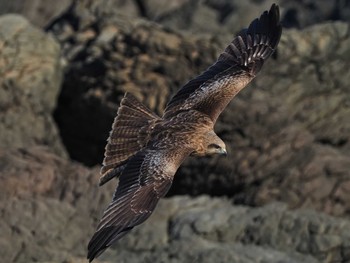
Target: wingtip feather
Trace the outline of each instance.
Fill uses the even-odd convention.
[[[226,48],[224,53],[219,58],[219,60],[226,61],[232,61],[233,64],[237,64],[243,67],[246,67],[249,72],[254,75],[258,73],[266,59],[268,59],[275,50],[279,42],[282,31],[282,27],[280,21],[279,5],[273,4],[269,11],[264,11],[259,18],[252,21],[247,29],[241,31],[234,39],[230,45]]]

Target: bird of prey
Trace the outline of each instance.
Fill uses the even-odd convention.
[[[122,100],[112,127],[105,150],[105,155],[101,171],[100,186],[114,177],[119,177],[119,182],[111,203],[104,212],[95,232],[88,245],[88,258],[90,262],[116,241],[125,235],[134,227],[142,223],[151,216],[160,198],[164,197],[171,186],[174,175],[181,164],[188,156],[208,156],[216,154],[226,154],[225,143],[214,133],[214,126],[220,114],[237,93],[241,90],[257,75],[264,63],[276,49],[282,32],[278,6],[273,4],[269,11],[265,11],[262,15],[251,23],[248,28],[239,32],[213,65],[200,75],[183,86],[168,103],[162,117],[156,115],[127,92]]]

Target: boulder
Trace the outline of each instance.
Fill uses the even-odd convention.
[[[71,162],[52,153],[49,148],[41,146],[22,148],[14,150],[0,150],[0,207],[1,215],[0,230],[1,234],[0,241],[0,252],[3,262],[62,262],[76,257],[80,258],[85,257],[88,238],[93,232],[102,211],[110,200],[114,189],[112,184],[99,191],[97,184],[98,180],[98,169],[89,170],[81,165]]]
[[[0,0],[0,15],[11,13],[19,14],[25,17],[34,25],[40,27],[45,27],[48,23],[62,12],[68,8],[72,0],[49,1],[43,0],[28,0],[24,1],[20,0],[13,0],[9,1],[5,0]]]
[[[49,146],[57,153],[62,156],[66,156],[66,152],[60,140],[59,133],[52,116],[52,112],[55,107],[62,79],[62,66],[60,60],[60,47],[54,39],[32,25],[24,18],[18,15],[4,15],[0,17],[0,134],[0,148],[4,149],[8,148],[25,147],[40,144]]]

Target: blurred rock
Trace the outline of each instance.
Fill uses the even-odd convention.
[[[130,2],[139,10],[138,14],[149,20],[154,21],[172,29],[188,31],[196,33],[213,34],[218,35],[223,33],[228,34],[232,34],[247,26],[261,11],[269,8],[273,2],[280,5],[281,9],[281,16],[284,26],[290,28],[304,28],[308,26],[327,21],[350,21],[350,2],[345,0],[339,1],[334,1],[320,0],[316,1],[308,0],[252,0],[248,1],[230,0],[178,0],[169,2],[165,2],[161,0],[135,0]],[[118,4],[118,9],[125,14],[130,14],[129,7],[124,7]],[[114,3],[117,1],[109,1]]]
[[[51,20],[57,16],[66,9],[67,9],[70,4],[72,0],[49,1],[45,0],[10,0],[12,1],[4,0],[0,0],[0,15],[9,13],[13,13],[20,14],[27,18],[31,23],[37,26],[42,27],[46,26]]]
[[[119,13],[132,17],[142,17],[174,29],[206,34],[209,32],[217,34],[222,33],[233,33],[245,26],[253,20],[260,11],[268,8],[274,2],[280,5],[282,10],[282,19],[285,27],[304,28],[307,26],[326,21],[349,21],[350,9],[350,4],[347,0],[335,1],[320,0],[316,1],[306,0],[258,0],[243,1],[233,0],[176,0],[169,2],[161,0],[134,0],[130,1],[116,0],[90,1],[92,0],[65,0],[56,2],[41,0],[14,0],[10,1],[4,0],[0,0],[0,14],[15,13],[23,15],[33,24],[40,27],[44,27],[49,24],[72,5],[76,5],[97,9],[114,10]]]
[[[8,148],[25,147],[40,144],[51,146],[53,151],[62,156],[66,155],[65,150],[60,141],[58,131],[52,117],[52,112],[55,106],[62,79],[62,67],[60,61],[60,47],[54,39],[38,29],[32,26],[27,20],[20,16],[16,15],[5,15],[0,17],[0,129],[1,133],[0,140],[0,148],[4,149]]]
[[[151,11],[147,12],[149,19],[154,20],[173,28],[205,33],[211,32],[217,34],[223,32],[232,34],[247,26],[261,11],[269,8],[273,2],[280,5],[282,22],[285,27],[291,27],[302,28],[319,23],[334,20],[349,21],[350,5],[348,1],[334,1],[320,0],[316,1],[304,0],[296,0],[292,1],[288,0],[266,0],[258,1],[220,0],[207,0],[203,1],[193,0],[189,0],[171,12],[163,11],[162,15],[155,16]],[[149,7],[150,10],[157,10],[161,5],[154,4]],[[147,3],[150,2],[163,2],[161,1],[143,1]]]
[[[350,2],[346,0],[337,1],[317,0],[319,1],[305,0],[296,0],[292,1],[288,0],[281,0],[277,2],[279,2],[283,9],[283,25],[286,27],[304,28],[311,25],[327,21],[345,21],[349,22],[350,16]]]

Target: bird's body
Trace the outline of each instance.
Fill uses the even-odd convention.
[[[226,148],[224,142],[214,133],[214,126],[218,117],[235,95],[247,85],[256,75],[260,70],[264,62],[274,51],[279,41],[281,34],[281,29],[278,6],[273,4],[269,12],[264,12],[259,19],[254,20],[248,29],[242,30],[220,56],[216,62],[203,73],[183,86],[169,102],[162,117],[159,117],[139,102],[132,95],[127,93],[122,100],[107,143],[103,165],[101,171],[100,186],[114,177],[119,177],[119,183],[111,203],[106,209],[94,235],[88,244],[88,258],[90,262],[99,255],[114,242],[130,231],[133,227],[142,223],[150,216],[160,198],[164,197],[171,185],[174,175],[181,164],[189,155],[198,156],[208,156],[216,154],[226,154]]]

